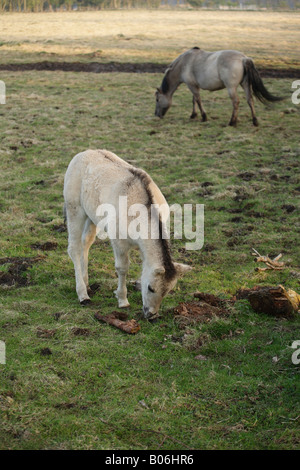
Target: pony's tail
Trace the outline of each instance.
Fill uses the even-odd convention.
[[[244,80],[246,80],[250,88],[258,100],[265,104],[269,101],[270,102],[274,102],[283,100],[283,97],[274,96],[268,91],[264,85],[262,80],[253,62],[250,58],[246,58],[243,62],[244,68]]]

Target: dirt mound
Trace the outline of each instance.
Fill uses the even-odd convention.
[[[249,301],[253,309],[254,310],[259,313],[263,313],[278,317],[282,316],[285,317],[289,317],[295,314],[300,308],[300,295],[290,289],[286,290],[283,286],[279,285],[280,286],[255,286],[251,289],[242,289],[238,290],[235,296],[236,300],[245,299]]]

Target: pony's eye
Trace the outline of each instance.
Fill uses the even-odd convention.
[[[148,290],[152,293],[154,293],[155,292],[149,284],[148,286]]]

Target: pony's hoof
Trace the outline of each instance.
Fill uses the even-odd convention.
[[[128,300],[124,301],[119,301],[118,303],[118,307],[121,308],[126,308],[130,307],[130,305],[128,301]]]
[[[236,127],[237,125],[237,121],[232,120],[229,122],[229,126]]]
[[[195,112],[193,112],[190,117],[190,119],[195,119],[197,117],[197,113]]]
[[[202,116],[202,122],[207,122],[207,116],[205,112]]]
[[[90,304],[91,303],[91,299],[85,299],[81,301],[80,302],[81,306],[85,306]]]
[[[259,125],[258,121],[256,117],[254,117],[253,120],[253,125],[257,127],[259,126]]]

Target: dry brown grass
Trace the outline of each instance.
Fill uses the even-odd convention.
[[[297,46],[300,41],[300,13],[204,11],[167,11],[161,10],[149,11],[133,10],[131,11],[69,12],[19,14],[17,13],[0,15],[0,26],[1,62],[33,60],[49,58],[49,53],[52,59],[79,60],[129,61],[134,62],[148,61],[169,62],[183,51],[196,45],[206,50],[229,49],[238,49],[253,57],[261,65],[299,67],[299,57]]]

